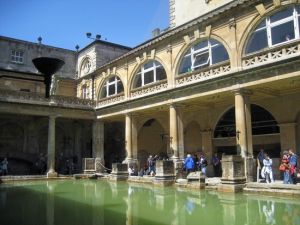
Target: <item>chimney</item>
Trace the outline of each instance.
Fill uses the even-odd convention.
[[[157,28],[153,30],[152,33],[152,38],[154,38],[160,35],[161,32],[159,28]]]

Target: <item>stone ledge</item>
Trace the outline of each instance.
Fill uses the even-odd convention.
[[[264,194],[267,195],[274,195],[279,196],[277,195],[284,196],[300,196],[300,190],[290,190],[284,189],[286,190],[281,189],[267,188],[259,188],[261,189],[255,188],[251,188],[247,187],[242,190],[246,193]]]

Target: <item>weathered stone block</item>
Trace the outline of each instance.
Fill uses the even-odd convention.
[[[218,190],[226,192],[235,192],[242,191],[242,190],[245,186],[246,179],[245,174],[245,165],[244,160],[241,156],[237,155],[223,155],[222,158],[222,168],[223,172],[222,174],[221,183],[218,187]]]
[[[187,187],[193,188],[197,188],[204,189],[205,187],[205,177],[203,173],[199,171],[195,172],[192,172],[188,174],[187,179],[188,180]]]
[[[154,185],[160,186],[164,186],[173,185],[175,181],[174,166],[174,164],[172,160],[166,161],[159,160],[157,161],[156,162],[156,173],[154,181]]]
[[[95,159],[93,158],[83,158],[82,165],[83,168],[82,169],[85,174],[90,173],[94,173],[96,172],[95,165]]]
[[[127,180],[128,178],[128,166],[127,164],[117,163],[113,163],[112,166],[112,171],[110,175],[110,180],[115,181],[123,180]]]

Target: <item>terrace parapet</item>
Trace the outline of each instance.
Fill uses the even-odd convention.
[[[45,98],[44,94],[38,93],[26,92],[0,89],[0,101],[2,102],[19,103],[25,104],[44,105],[62,107],[74,108],[87,109],[93,109],[95,105],[95,101],[94,100],[86,99],[81,99],[76,97],[62,96],[57,96],[53,95],[49,98]]]
[[[247,69],[261,66],[267,64],[291,58],[298,56],[300,56],[300,44],[299,40],[296,40],[283,45],[282,44],[276,47],[268,48],[264,51],[259,51],[243,57],[242,62],[243,68]]]

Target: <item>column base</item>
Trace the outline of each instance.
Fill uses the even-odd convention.
[[[57,171],[56,173],[53,169],[52,171],[48,171],[47,174],[47,178],[54,178],[58,177]]]

